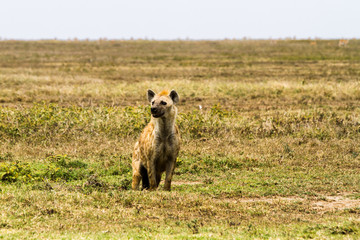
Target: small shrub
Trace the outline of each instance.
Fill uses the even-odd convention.
[[[31,180],[33,179],[29,165],[17,162],[13,163],[7,163],[9,164],[4,163],[0,165],[0,180],[4,182],[11,182],[22,181],[26,182]]]

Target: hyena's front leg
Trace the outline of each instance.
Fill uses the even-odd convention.
[[[161,181],[161,172],[157,172],[156,175],[156,186],[158,187]]]
[[[148,165],[148,173],[150,188],[149,190],[155,190],[157,188],[156,177],[156,176],[155,159],[153,159],[155,158],[151,159]]]
[[[166,168],[166,175],[164,187],[165,190],[170,191],[171,187],[171,182],[175,167],[176,159],[176,157],[170,157],[167,163]]]

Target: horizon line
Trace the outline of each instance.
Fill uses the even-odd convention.
[[[349,40],[359,40],[360,38],[354,37],[348,38],[350,37],[332,37],[328,38],[316,37],[299,38],[295,37],[263,38],[253,38],[249,37],[235,38],[205,38],[201,39],[201,38],[197,39],[191,38],[168,38],[170,39],[162,38],[146,38],[148,37],[140,38],[132,38],[134,37],[126,38],[109,38],[105,37],[93,38],[79,38],[75,37],[67,38],[36,38],[32,39],[20,38],[4,38],[0,37],[0,41],[29,41],[27,42],[36,41],[75,41],[84,42],[107,41],[164,41],[170,41],[168,42],[175,41],[216,41],[252,41],[250,40],[259,41],[266,41],[277,40],[282,41],[287,40],[285,41],[294,40],[310,40],[314,41],[319,40],[340,40],[344,39]]]

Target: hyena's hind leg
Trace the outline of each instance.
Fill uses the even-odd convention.
[[[139,184],[141,180],[141,176],[139,172],[137,172],[133,171],[132,182],[132,188],[133,190],[137,190],[139,186]]]
[[[137,142],[134,149],[132,163],[132,168],[133,172],[132,177],[132,189],[134,190],[138,190],[140,182],[142,179],[141,166],[139,151],[140,153],[139,144],[138,142]]]
[[[150,187],[149,179],[148,174],[148,173],[147,169],[143,166],[141,164],[140,168],[140,172],[142,180],[142,188],[145,189],[149,189]]]

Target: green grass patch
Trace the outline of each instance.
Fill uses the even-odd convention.
[[[302,40],[146,41],[2,41],[0,45],[0,238],[9,239],[286,239],[356,239],[360,232],[359,218],[360,154],[360,77],[360,41],[352,38],[345,47],[338,47],[338,40]],[[163,181],[157,191],[131,191],[131,159],[134,143],[151,117],[145,93],[149,90],[176,89],[180,96],[177,123],[181,132],[182,144],[175,171],[171,192],[162,191]]]

